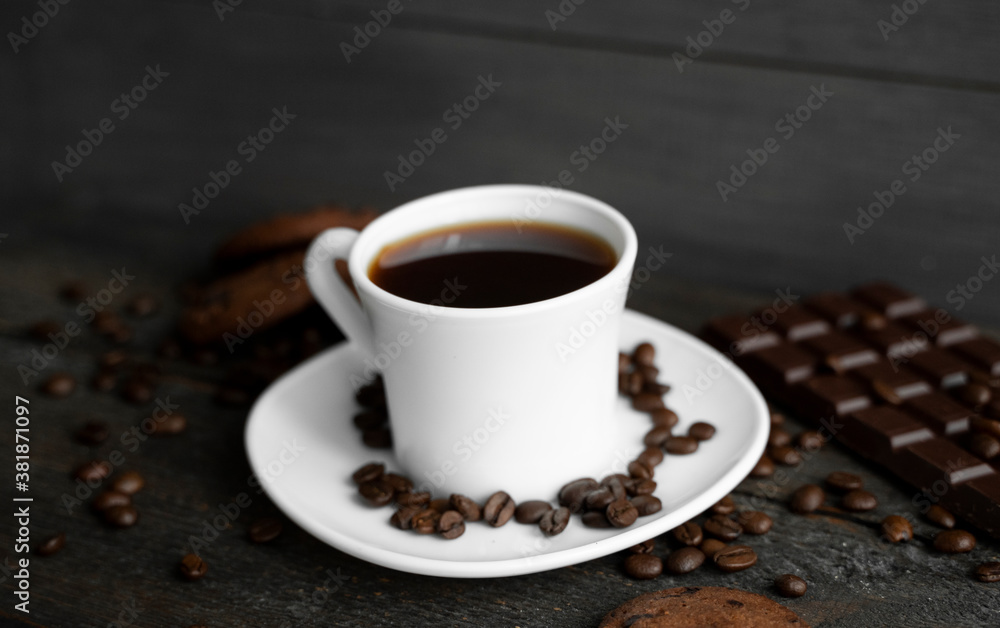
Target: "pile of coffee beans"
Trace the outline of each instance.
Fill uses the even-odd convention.
[[[566,530],[572,515],[579,514],[583,526],[595,528],[624,528],[663,509],[661,501],[652,494],[656,490],[655,471],[666,455],[688,455],[698,450],[699,443],[713,438],[716,428],[705,421],[694,422],[683,435],[672,432],[680,420],[675,412],[666,407],[662,397],[671,387],[658,381],[659,370],[654,366],[657,351],[650,342],[642,342],[630,354],[620,353],[618,357],[618,391],[629,397],[633,408],[650,416],[652,426],[643,439],[645,449],[627,465],[627,473],[612,474],[601,479],[581,478],[565,484],[560,490],[555,504],[542,500],[530,500],[517,505],[504,490],[493,494],[481,507],[466,496],[454,494],[447,498],[433,499],[429,492],[413,492],[413,482],[397,474],[387,473],[382,462],[370,462],[352,474],[360,496],[369,505],[379,507],[395,502],[398,508],[390,520],[395,527],[424,534],[438,533],[445,538],[456,538],[464,532],[464,522],[483,520],[495,527],[503,525],[513,517],[517,523],[536,525],[548,537]],[[372,448],[392,447],[383,380],[377,379],[357,390],[356,400],[365,409],[354,416],[353,422],[362,433],[362,441]],[[751,524],[757,529],[771,522],[758,519]]]

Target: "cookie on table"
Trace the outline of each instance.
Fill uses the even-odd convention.
[[[625,603],[606,615],[600,624],[600,628],[657,628],[661,627],[680,628],[689,627],[693,628],[738,626],[742,628],[785,627],[808,628],[808,624],[787,608],[763,596],[736,589],[720,587],[680,587],[643,594]]]

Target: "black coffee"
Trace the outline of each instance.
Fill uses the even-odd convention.
[[[386,246],[377,256],[368,270],[369,277],[378,286],[395,295],[421,303],[463,308],[486,308],[512,306],[550,299],[573,291],[594,282],[610,272],[617,262],[617,256],[609,244],[594,235],[568,227],[543,223],[521,225],[520,232],[511,221],[462,224],[426,232]]]

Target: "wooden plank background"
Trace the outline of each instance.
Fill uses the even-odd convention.
[[[146,212],[151,223],[202,242],[237,221],[330,200],[385,208],[439,190],[482,183],[549,181],[565,168],[574,172],[573,188],[610,202],[635,222],[644,246],[662,246],[673,253],[670,270],[683,279],[764,292],[787,286],[803,292],[842,287],[873,277],[887,276],[945,305],[949,291],[966,282],[997,249],[998,85],[995,67],[998,7],[991,2],[925,3],[885,42],[876,21],[889,18],[894,3],[803,3],[782,7],[744,2],[583,4],[553,31],[544,15],[560,3],[411,2],[348,64],[340,48],[386,2],[245,1],[221,19],[207,2],[102,0],[67,5],[15,55],[8,47],[0,58],[3,147],[0,151],[5,213],[26,199],[43,199],[61,220],[99,221],[109,211]],[[188,227],[177,207],[237,154],[237,144],[266,124],[277,105],[298,116]],[[157,64],[171,75],[61,183],[50,165],[110,112],[111,102]],[[948,126],[962,137],[864,234],[850,244],[842,225],[899,177],[905,163]],[[406,181],[390,191],[383,174],[436,127],[445,128],[449,137]],[[715,184],[771,136],[781,149],[724,203]],[[672,56],[727,7],[736,16],[703,55],[679,72]],[[617,115],[629,127],[585,172],[578,172],[571,156]],[[449,129],[442,114],[490,74],[502,84],[458,129]],[[835,94],[788,140],[775,131],[775,122],[805,103],[811,89],[823,86]],[[956,314],[983,323],[995,323],[1000,287],[989,283]],[[0,10],[0,23],[12,29],[38,8],[33,2],[7,2]],[[128,240],[109,224],[108,238]]]

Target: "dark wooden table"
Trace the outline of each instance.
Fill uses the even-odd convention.
[[[643,592],[683,585],[731,586],[781,600],[770,585],[778,573],[800,573],[811,585],[805,598],[781,601],[814,626],[924,625],[981,626],[1000,624],[1000,585],[979,583],[968,574],[975,564],[1000,557],[1000,543],[982,536],[971,554],[952,556],[935,553],[928,542],[934,528],[917,516],[912,489],[834,444],[799,466],[787,470],[788,482],[777,486],[777,498],[755,500],[776,522],[770,535],[748,539],[761,558],[755,568],[728,576],[707,565],[690,575],[639,582],[624,576],[621,553],[546,573],[498,579],[456,580],[413,575],[369,564],[331,548],[289,523],[275,542],[258,546],[247,541],[247,527],[254,518],[278,512],[269,499],[247,486],[249,471],[241,438],[248,407],[221,406],[212,399],[228,368],[160,358],[153,350],[170,329],[178,309],[175,287],[208,267],[212,244],[240,223],[235,217],[207,221],[185,232],[173,215],[158,218],[108,210],[100,222],[82,221],[69,210],[31,210],[10,215],[0,255],[4,287],[0,295],[0,350],[6,421],[0,441],[4,469],[13,474],[14,396],[21,395],[31,401],[31,544],[61,530],[68,537],[64,550],[48,558],[30,554],[30,616],[14,611],[14,574],[0,570],[4,591],[0,616],[35,626],[373,626],[591,626],[620,603]],[[155,404],[128,404],[116,394],[94,392],[86,384],[96,370],[95,359],[111,345],[86,328],[27,386],[16,371],[41,345],[26,333],[36,321],[81,322],[73,304],[59,298],[58,287],[66,279],[81,279],[96,293],[122,266],[136,278],[109,306],[118,310],[134,295],[151,292],[164,303],[158,315],[132,322],[137,337],[124,348],[132,357],[158,365],[163,372],[156,395],[170,398],[189,419],[189,429],[179,436],[148,440],[130,452],[117,438],[150,414]],[[749,310],[769,295],[732,293],[683,281],[684,267],[667,264],[633,295],[629,306],[693,331],[710,315]],[[136,527],[120,531],[103,525],[84,503],[68,512],[63,499],[73,491],[72,469],[88,459],[105,457],[114,447],[124,451],[123,469],[140,470],[148,484],[134,499],[142,518]],[[851,515],[834,510],[806,517],[789,514],[784,499],[799,484],[817,481],[836,468],[862,474],[882,503],[872,514]],[[185,582],[176,566],[191,535],[244,492],[251,502],[203,553],[211,568],[203,581]],[[907,544],[889,547],[879,542],[875,524],[891,512],[916,516],[918,538]],[[67,399],[49,399],[37,390],[39,381],[54,370],[72,372],[83,384]],[[110,423],[112,439],[92,451],[72,439],[72,431],[92,417]],[[14,563],[15,520],[8,516],[0,527],[0,562]],[[745,480],[733,495],[745,507],[774,480]],[[803,428],[792,418],[792,432]],[[811,286],[793,286],[807,294]]]

